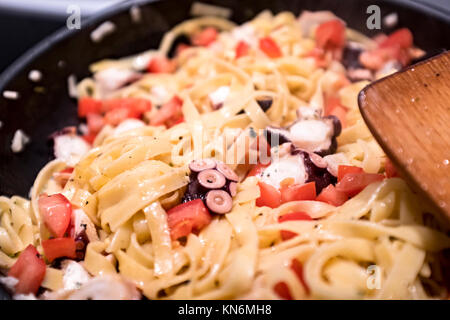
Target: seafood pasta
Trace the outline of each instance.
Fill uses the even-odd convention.
[[[204,17],[183,22],[164,35],[160,48],[122,59],[100,61],[91,66],[92,77],[82,80],[77,86],[79,117],[87,122],[78,128],[65,128],[53,134],[55,158],[40,171],[30,192],[30,199],[0,196],[0,266],[3,272],[2,283],[11,289],[15,298],[66,299],[287,299],[422,299],[447,297],[448,250],[450,241],[445,225],[420,196],[412,192],[373,138],[362,119],[357,106],[357,94],[369,82],[399,70],[425,53],[414,46],[412,33],[406,28],[370,39],[353,30],[330,12],[304,12],[298,17],[287,11],[275,15],[266,11],[241,26],[220,18]]]

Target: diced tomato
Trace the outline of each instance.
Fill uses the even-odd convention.
[[[293,259],[293,260],[290,267],[304,287],[307,294],[311,291],[310,290],[307,284],[304,279],[303,274],[303,269],[302,265],[297,259]],[[281,298],[285,300],[293,300],[292,296],[290,292],[289,288],[285,282],[279,282],[274,286],[274,290],[277,295]]]
[[[381,42],[379,46],[380,48],[384,48],[394,46],[399,46],[404,49],[412,48],[413,44],[413,36],[410,30],[406,28],[402,28],[390,34],[385,40]]]
[[[249,173],[248,173],[247,177],[256,176],[262,173],[265,169],[266,168],[270,165],[270,162],[266,164],[259,163],[253,166]]]
[[[364,172],[362,168],[361,167],[345,165],[339,165],[338,168],[338,181],[341,181],[344,176],[349,173],[362,173]]]
[[[296,259],[293,259],[291,266],[291,268],[297,276],[308,294],[310,290],[304,278],[303,273],[303,267],[301,263]]]
[[[321,24],[317,27],[315,35],[317,47],[324,49],[330,49],[343,48],[345,44],[345,25],[339,20],[335,19],[335,20],[328,21]]]
[[[147,67],[147,71],[151,73],[171,73],[175,71],[176,67],[175,62],[163,56],[159,56],[157,57],[153,57],[150,61]]]
[[[54,237],[63,237],[64,234],[69,226],[72,213],[72,208],[71,204],[67,198],[60,193],[49,196],[45,194],[40,195],[38,201],[39,209],[43,222],[50,232]]]
[[[87,142],[90,144],[94,144],[93,143],[97,135],[96,133],[89,133],[82,136],[82,138]]]
[[[346,116],[348,111],[347,108],[342,105],[339,98],[335,96],[329,96],[326,98],[325,105],[324,116],[332,115],[336,116],[339,120],[341,123],[342,128],[346,128]]]
[[[311,221],[312,219],[307,213],[301,212],[291,212],[293,213],[288,213],[283,215],[278,218],[278,222],[281,223],[287,221],[293,221],[304,220]],[[280,234],[283,241],[289,240],[297,235],[295,232],[293,232],[286,230],[281,230]]]
[[[89,114],[96,113],[100,113],[101,111],[102,105],[102,101],[88,97],[84,97],[78,100],[78,116],[81,118],[85,117]]]
[[[183,102],[178,96],[174,96],[174,97],[163,105],[158,111],[150,120],[150,124],[154,126],[159,125],[167,124],[165,123],[170,120],[175,121],[182,117],[182,108]]]
[[[132,117],[132,113],[129,109],[125,108],[116,108],[118,109],[113,109],[109,111],[105,114],[104,120],[105,124],[109,124],[115,126],[119,124],[126,119]]]
[[[102,115],[94,113],[89,113],[87,116],[87,124],[89,129],[89,133],[97,133],[101,130],[104,125],[104,120]]]
[[[327,67],[328,63],[328,62],[325,56],[325,51],[322,49],[315,47],[310,52],[305,55],[306,57],[310,57],[314,58],[316,67],[320,68],[324,68]]]
[[[259,180],[258,184],[260,191],[260,197],[256,199],[256,205],[260,207],[266,206],[272,208],[277,208],[281,203],[281,195],[279,191],[274,187],[270,185],[260,181]]]
[[[282,56],[282,54],[281,50],[277,44],[272,38],[268,37],[264,37],[259,40],[259,47],[265,54],[271,58],[278,58]]]
[[[314,200],[316,197],[316,191],[315,182],[311,182],[304,184],[295,184],[287,186],[282,186],[280,192],[281,190],[281,199],[282,203],[293,201],[310,200]]]
[[[211,27],[207,27],[198,33],[193,36],[191,40],[191,43],[196,46],[207,46],[216,40],[217,36],[218,36],[218,32],[215,28]]]
[[[8,276],[18,279],[18,283],[16,284],[15,289],[16,293],[27,294],[31,293],[36,294],[45,276],[46,269],[46,265],[45,263],[34,246],[30,244],[25,250],[21,252],[18,259],[8,272]]]
[[[387,158],[385,164],[385,173],[387,178],[399,177],[397,170],[391,160]]]
[[[56,238],[42,241],[42,246],[44,250],[44,253],[48,261],[51,262],[57,258],[65,257],[73,259],[76,258],[76,244],[74,238]]]
[[[115,99],[109,99],[104,101],[102,109],[103,112],[107,112],[116,109],[127,109],[130,113],[130,117],[136,118],[140,117],[143,113],[151,110],[152,106],[151,101],[146,99],[138,98],[119,98]]]
[[[342,106],[339,97],[334,95],[330,95],[325,98],[324,115],[326,116],[330,115],[331,109],[332,111],[335,107]]]
[[[241,58],[239,57],[246,56],[248,53],[250,48],[248,44],[244,41],[239,41],[236,47],[236,59]]]
[[[171,234],[171,238],[175,240],[188,235],[193,231],[199,231],[206,226],[211,222],[211,216],[208,210],[201,199],[197,199],[179,205],[167,211],[167,219]]]
[[[63,188],[69,179],[74,169],[73,167],[69,167],[53,174],[54,179],[62,186]]]
[[[381,181],[386,177],[382,174],[376,174],[366,173],[349,173],[344,176],[341,181],[336,184],[336,190],[339,191],[344,192],[350,197],[354,196],[360,192],[366,187],[370,184],[379,181]]]
[[[340,206],[345,203],[348,199],[348,195],[344,192],[336,190],[336,189],[331,183],[330,185],[323,189],[319,195],[316,199],[316,201],[319,201],[324,202],[330,204],[334,206]]]
[[[276,294],[281,298],[285,300],[293,300],[289,288],[285,282],[279,282],[275,284],[274,288],[273,288]]]
[[[176,56],[180,54],[186,49],[190,48],[190,46],[184,43],[180,43],[179,45],[178,43],[177,49],[176,47],[175,54]]]
[[[347,126],[347,119],[346,121],[347,114],[347,110],[345,107],[341,106],[337,106],[329,112],[329,115],[333,115],[337,117],[339,120],[343,129],[344,128]]]

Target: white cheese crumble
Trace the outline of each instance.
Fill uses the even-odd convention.
[[[90,37],[93,42],[99,42],[106,36],[114,32],[116,28],[115,24],[110,21],[106,21],[100,25],[94,30],[90,33]]]
[[[30,138],[20,129],[17,129],[15,133],[12,140],[11,147],[12,152],[17,153],[23,151],[24,148],[26,144],[30,142]]]
[[[9,276],[7,277],[0,277],[0,283],[2,284],[8,289],[12,291],[14,290],[15,286],[18,282],[18,279],[14,277]]]
[[[42,73],[38,70],[31,70],[28,75],[29,80],[33,82],[39,82],[42,78]]]
[[[17,294],[13,295],[13,300],[37,300],[36,296],[34,294],[30,293],[31,294]]]
[[[169,95],[170,95],[168,91],[164,86],[160,85],[156,85],[151,88],[152,103],[153,102],[155,103],[153,104],[159,105],[164,103],[170,98]]]
[[[90,276],[88,272],[84,268],[81,264],[71,260],[65,260],[61,263],[63,272],[63,284],[65,290],[75,290],[79,289],[82,285],[86,283],[90,280]]]
[[[17,100],[19,97],[19,93],[16,91],[6,90],[4,91],[3,92],[3,97],[6,99],[13,100]]]
[[[214,108],[216,108],[220,107],[220,105],[224,103],[230,92],[230,87],[228,86],[221,86],[209,94],[209,98]]]

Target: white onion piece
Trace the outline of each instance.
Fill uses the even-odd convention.
[[[81,159],[90,149],[90,145],[84,140],[80,137],[76,135],[72,134],[66,134],[62,135],[54,136],[54,153],[56,158],[60,160],[65,162],[69,166],[75,166]]]

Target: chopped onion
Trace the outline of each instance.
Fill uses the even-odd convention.
[[[18,131],[17,129],[12,140],[11,147],[12,152],[17,153],[23,151],[24,147],[28,142],[29,144],[30,139],[20,128]]]

